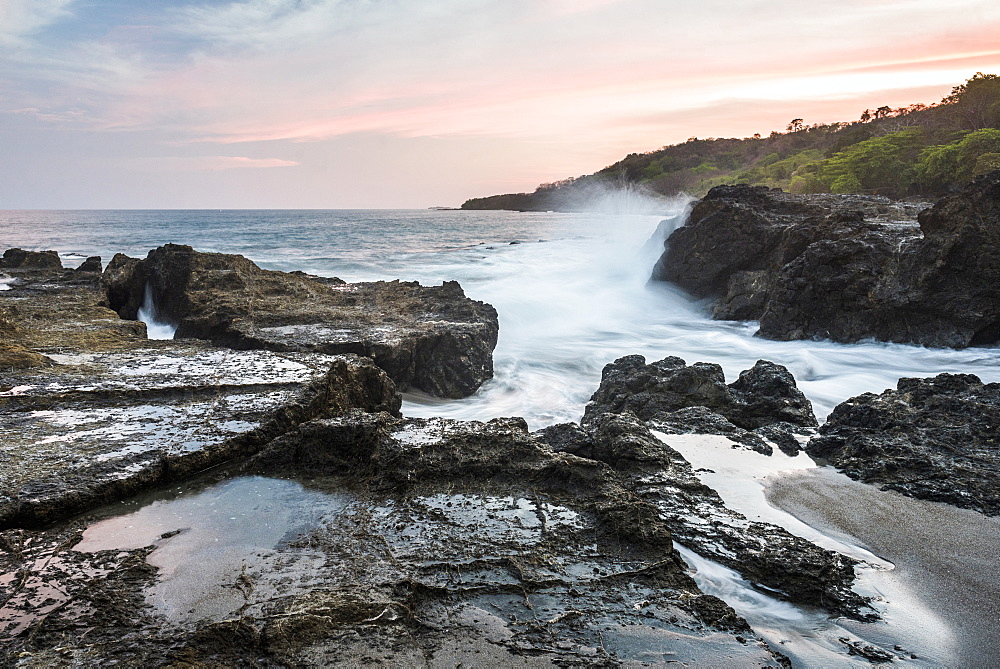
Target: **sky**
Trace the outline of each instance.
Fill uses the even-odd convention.
[[[1000,73],[1000,2],[991,0],[530,0],[0,0],[0,209],[203,208],[415,208],[458,205],[468,197],[533,190],[537,184],[594,172],[632,152],[649,151],[694,137],[741,137],[783,129],[793,117],[807,124],[855,120],[865,108],[936,102],[977,71]]]

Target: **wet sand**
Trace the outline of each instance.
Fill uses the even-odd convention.
[[[918,500],[851,480],[831,468],[824,467],[769,477],[765,492],[768,502],[820,531],[859,544],[897,566],[892,575],[905,583],[927,608],[944,620],[955,636],[956,667],[996,667],[1000,661],[1000,520],[946,505]]]

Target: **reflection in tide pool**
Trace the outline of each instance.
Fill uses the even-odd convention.
[[[343,511],[354,499],[346,494],[328,494],[310,490],[293,481],[260,477],[238,477],[204,488],[195,487],[170,498],[153,501],[130,513],[109,518],[89,526],[75,550],[83,552],[136,548],[154,544],[158,547],[148,558],[149,563],[159,568],[160,580],[148,594],[149,601],[169,617],[177,619],[219,619],[237,610],[244,600],[236,582],[244,566],[259,568],[272,556],[271,551],[302,532]],[[316,561],[315,567],[322,566],[322,558],[302,552],[297,557],[304,562]]]

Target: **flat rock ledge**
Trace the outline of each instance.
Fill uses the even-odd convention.
[[[490,305],[467,298],[457,282],[451,281],[437,287],[424,287],[415,282],[385,281],[352,284],[303,274],[263,270],[242,256],[198,252],[187,246],[169,244],[153,250],[142,260],[116,255],[105,270],[102,281],[110,307],[124,319],[134,319],[145,302],[157,320],[177,327],[175,338],[203,338],[231,348],[333,354],[349,353],[372,358],[402,390],[413,388],[441,397],[458,398],[470,395],[494,375],[492,353],[497,343],[498,323],[496,311]]]
[[[108,307],[99,272],[93,269],[66,270],[52,266],[52,253],[22,252],[4,254],[5,290],[0,291],[0,497],[0,527],[34,527],[174,481],[235,458],[248,455],[301,422],[354,409],[398,413],[401,401],[390,378],[368,359],[350,355],[266,351],[236,351],[196,340],[148,341],[144,323],[122,318]]]
[[[759,336],[780,340],[822,338],[846,343],[866,339],[955,348],[1000,343],[1000,170],[978,178],[962,192],[943,198],[931,207],[870,196],[792,195],[764,187],[718,186],[693,207],[686,223],[667,238],[664,252],[653,271],[653,279],[673,282],[699,297],[714,297],[713,317],[724,320],[760,320]]]

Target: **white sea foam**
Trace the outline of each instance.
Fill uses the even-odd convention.
[[[159,314],[154,301],[152,293],[151,286],[147,283],[144,293],[144,298],[143,303],[138,311],[137,319],[147,325],[147,337],[150,339],[173,339],[177,328],[176,326],[162,321],[158,319]]]
[[[470,399],[446,402],[413,394],[405,396],[404,414],[423,417],[438,415],[481,420],[499,416],[524,415],[532,428],[580,418],[584,405],[599,384],[602,367],[620,356],[637,353],[651,361],[675,354],[688,362],[705,361],[721,363],[730,382],[761,358],[788,366],[822,420],[839,402],[864,392],[882,392],[904,376],[930,376],[944,371],[974,373],[988,381],[1000,381],[1000,359],[997,349],[950,350],[871,342],[850,345],[813,341],[777,342],[753,337],[757,323],[712,321],[705,305],[672,285],[649,281],[650,272],[663,247],[663,239],[679,224],[686,201],[677,201],[667,225],[659,225],[664,216],[635,215],[551,214],[548,219],[547,241],[452,253],[437,257],[435,263],[414,264],[404,275],[431,283],[445,279],[458,279],[469,296],[495,305],[500,317],[500,338],[495,354],[496,377]]]

